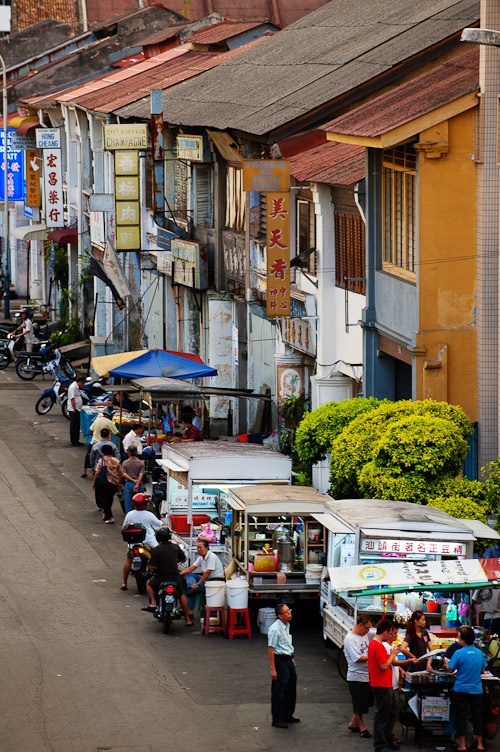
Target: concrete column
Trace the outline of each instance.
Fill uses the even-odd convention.
[[[498,316],[499,266],[498,262],[499,246],[499,169],[497,163],[498,135],[497,121],[498,115],[498,98],[500,94],[500,48],[480,45],[480,128],[478,150],[477,243],[477,308],[479,463],[480,467],[498,457],[498,396],[499,392],[498,375]],[[496,0],[481,0],[481,27],[500,31],[500,3]]]

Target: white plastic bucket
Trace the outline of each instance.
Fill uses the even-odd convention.
[[[238,609],[248,608],[248,591],[249,585],[247,581],[242,579],[236,579],[227,581],[227,588],[228,604],[229,608]]]
[[[226,583],[221,581],[210,582],[208,579],[205,584],[206,605],[213,607],[224,607],[225,593]]]
[[[316,564],[307,564],[305,574],[306,584],[315,584],[320,583],[322,570],[323,569],[322,565]]]

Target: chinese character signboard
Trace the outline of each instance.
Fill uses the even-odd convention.
[[[366,538],[361,541],[361,551],[377,553],[382,555],[395,554],[403,554],[407,555],[416,554],[434,554],[444,556],[466,556],[466,544],[462,542],[418,540],[386,539],[372,539]]]
[[[24,168],[23,170],[24,158],[23,151],[12,148],[12,136],[16,129],[8,129],[7,142],[8,187],[8,199],[15,201],[24,199],[23,198]],[[5,153],[4,146],[4,132],[2,128],[0,132],[0,156],[2,171],[0,181],[0,200],[4,200],[4,157]]]
[[[47,227],[64,227],[63,187],[62,174],[62,154],[61,149],[43,149],[44,179],[45,213]]]
[[[114,159],[115,163],[115,206],[116,228],[116,250],[136,250],[141,248],[140,231],[139,156],[139,152],[133,149],[125,151],[115,151]]]
[[[285,316],[290,316],[290,193],[267,193],[266,212],[267,282],[267,302],[266,311],[268,317]]]
[[[276,191],[283,192],[289,191],[290,185],[290,179],[289,162],[286,160],[244,160],[243,165],[243,190],[247,191],[260,192]]]
[[[25,205],[29,207],[39,207],[41,202],[40,180],[41,154],[38,149],[30,149],[25,151],[26,169],[26,192]]]

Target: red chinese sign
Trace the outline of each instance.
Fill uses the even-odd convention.
[[[41,201],[40,179],[41,169],[41,152],[37,149],[29,149],[25,151],[26,167],[25,173],[26,175],[26,206],[33,207],[40,207]]]
[[[266,214],[267,226],[266,235],[267,257],[267,317],[290,316],[290,193],[273,193],[269,192],[266,196]]]

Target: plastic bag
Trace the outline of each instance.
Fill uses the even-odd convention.
[[[211,527],[210,523],[205,523],[202,527],[197,537],[197,540],[204,540],[210,543],[217,543],[217,536],[215,532]]]

